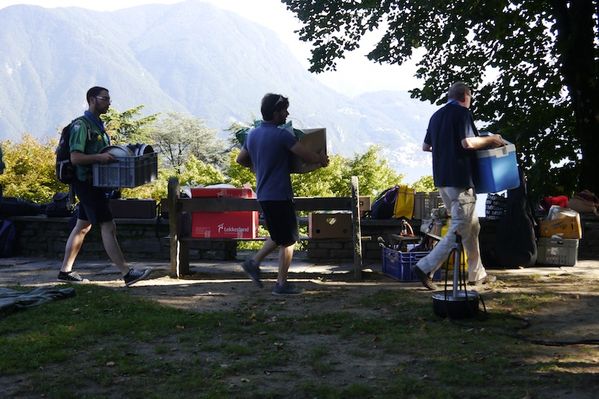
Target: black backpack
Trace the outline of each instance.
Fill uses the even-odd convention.
[[[45,210],[47,217],[67,217],[72,215],[73,213],[74,206],[71,205],[70,193],[62,192],[56,193],[53,197],[52,202],[48,203]]]
[[[481,260],[486,268],[508,268],[535,265],[537,257],[537,250],[535,230],[535,219],[529,202],[526,184],[522,170],[519,170],[521,185],[517,188],[508,190],[505,212],[498,220],[492,220],[482,224],[479,239]]]
[[[371,219],[389,219],[393,217],[394,213],[395,202],[397,197],[399,186],[396,185],[385,190],[378,195],[372,203],[371,208],[369,215]]]
[[[88,141],[90,138],[90,125],[85,117],[79,117],[63,128],[58,145],[56,149],[56,176],[59,181],[66,184],[70,184],[76,179],[75,166],[71,163],[70,156],[70,130],[74,123],[80,121],[87,126],[88,134]]]

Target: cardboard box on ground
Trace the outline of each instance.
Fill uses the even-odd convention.
[[[309,129],[302,129],[304,135],[298,140],[309,149],[315,152],[319,153],[323,152],[327,155],[326,136],[326,128],[311,128]],[[301,174],[311,172],[321,167],[321,164],[309,164],[304,162],[295,155],[292,162],[291,172]]]
[[[557,235],[564,239],[578,239],[582,238],[582,227],[579,213],[571,209],[556,206],[552,206],[549,212],[547,219],[540,222],[539,228],[541,237],[549,238],[555,235]]]
[[[352,231],[352,224],[351,213],[345,212],[325,212],[321,213],[313,212],[309,214],[308,222],[309,228],[309,237],[315,239],[344,238],[350,238]]]

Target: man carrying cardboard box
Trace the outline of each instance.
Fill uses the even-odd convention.
[[[275,295],[294,295],[301,294],[302,290],[287,282],[288,270],[292,260],[295,242],[299,239],[298,227],[290,175],[293,155],[308,163],[318,163],[326,167],[329,161],[325,152],[317,153],[308,149],[290,132],[277,126],[284,124],[288,115],[289,100],[280,94],[267,93],[262,99],[261,108],[263,122],[250,132],[237,158],[237,162],[242,166],[249,167],[255,172],[257,183],[257,195],[270,236],[253,258],[245,260],[242,265],[243,269],[259,287],[263,287],[260,277],[260,263],[271,252],[279,247],[279,262],[277,282],[272,292]]]

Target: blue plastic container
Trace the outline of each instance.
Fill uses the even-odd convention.
[[[420,252],[416,251],[412,252],[403,252],[384,247],[382,253],[382,257],[383,261],[382,266],[382,272],[391,277],[401,281],[418,281],[418,277],[413,272],[413,268],[419,260],[429,254],[429,251]],[[441,268],[434,273],[433,280],[441,280]]]
[[[476,151],[476,164],[474,170],[474,183],[476,193],[494,193],[509,189],[517,188],[520,184],[515,146],[512,143],[507,145],[493,149]]]

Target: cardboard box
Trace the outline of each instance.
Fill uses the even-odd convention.
[[[579,241],[578,239],[561,239],[539,238],[538,243],[538,249],[537,264],[574,266],[577,262],[577,258]]]
[[[318,153],[322,152],[327,153],[326,142],[326,128],[318,128],[314,129],[302,129],[304,135],[298,140],[309,149]],[[319,164],[308,164],[304,162],[295,155],[292,160],[291,173],[307,173],[316,170],[322,166]]]
[[[473,177],[476,193],[493,193],[505,190],[519,187],[520,182],[517,163],[515,146],[512,144],[508,144],[502,147],[486,150],[482,150],[476,151],[476,161],[473,173]]]
[[[192,227],[191,236],[194,238],[246,238],[251,239],[256,238],[259,224],[259,216],[258,212],[192,212]]]
[[[152,199],[111,199],[109,205],[114,218],[123,218],[146,219],[152,219],[156,217],[156,201]]]
[[[566,216],[551,220],[545,220],[540,222],[540,237],[551,237],[554,235],[559,235],[563,238],[568,239],[578,239],[582,238],[582,231],[579,213],[574,216]]]
[[[309,237],[317,239],[340,238],[351,238],[352,230],[352,225],[351,214],[346,212],[338,212],[316,213],[314,212],[309,214],[308,222],[309,230]]]

